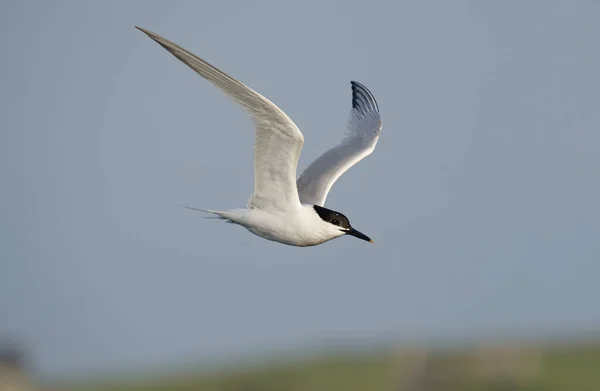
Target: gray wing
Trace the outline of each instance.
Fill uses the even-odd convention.
[[[248,202],[248,207],[266,210],[286,210],[291,208],[300,207],[300,203],[295,179],[298,160],[304,141],[303,135],[294,123],[285,113],[269,100],[239,81],[223,72],[187,50],[153,32],[135,26],[201,76],[212,83],[245,109],[254,120],[255,128],[254,171],[255,177],[253,194]]]
[[[373,95],[365,86],[352,80],[352,108],[348,122],[345,136],[341,143],[323,154],[307,167],[297,180],[297,185],[301,203],[323,206],[331,187],[339,177],[351,167],[373,152],[379,138],[382,127],[382,123],[378,105]]]

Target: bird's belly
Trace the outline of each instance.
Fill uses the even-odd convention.
[[[311,219],[317,216],[303,214],[302,208],[298,213],[274,213],[256,209],[246,209],[237,217],[229,218],[233,222],[242,226],[252,233],[265,239],[289,245],[302,247],[318,245],[334,238],[320,232],[318,228]]]
[[[273,227],[245,227],[252,233],[265,239],[289,245],[304,247],[317,245],[327,241],[322,238],[315,235],[310,235],[310,233],[294,231],[283,228],[278,229]]]

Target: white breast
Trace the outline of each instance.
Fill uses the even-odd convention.
[[[344,233],[334,226],[323,221],[314,210],[312,205],[302,205],[298,208],[290,211],[280,212],[265,211],[258,209],[236,209],[227,212],[227,216],[224,216],[232,222],[243,226],[251,232],[261,237],[269,240],[291,245],[303,247],[317,245],[343,235]]]

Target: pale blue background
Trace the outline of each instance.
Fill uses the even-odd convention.
[[[260,353],[331,344],[368,344],[373,340],[446,341],[477,337],[578,336],[600,328],[600,49],[600,4],[596,1],[403,1],[290,2],[4,1],[0,4],[0,258],[0,338],[20,338],[31,351],[36,374],[54,376],[130,370],[176,362],[213,361]],[[345,237],[315,248],[299,249],[262,240],[239,227],[202,219],[200,214],[177,207],[178,203],[216,209],[244,206],[252,189],[252,126],[246,115],[215,89],[132,26],[144,26],[188,48],[267,96],[285,110],[303,131],[306,139],[301,168],[341,138],[350,106],[350,80],[360,80],[373,91],[380,105],[385,126],[376,152],[341,178],[330,193],[327,206],[347,214],[357,228],[374,238],[376,245]]]

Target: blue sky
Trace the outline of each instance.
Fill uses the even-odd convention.
[[[4,1],[0,7],[0,46],[3,50],[0,72],[0,234],[0,337],[22,339],[31,351],[36,372],[48,376],[141,368],[175,360],[225,359],[290,346],[317,346],[341,340],[359,344],[384,336],[402,341],[464,338],[476,335],[506,337],[578,334],[599,329],[600,189],[600,51],[600,6],[594,1],[464,2],[255,2],[80,2]],[[273,100],[295,121],[306,137],[300,168],[341,139],[350,108],[350,79],[368,85],[379,102],[385,127],[375,153],[350,170],[333,187],[326,206],[342,212],[377,244],[342,238],[314,248],[294,248],[262,240],[241,228],[205,219],[177,204],[219,209],[244,206],[252,190],[252,123],[228,99],[132,26],[146,27],[189,49]]]

